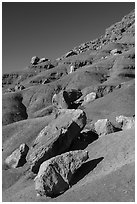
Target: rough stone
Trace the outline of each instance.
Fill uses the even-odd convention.
[[[60,91],[57,95],[56,92],[53,96],[52,100],[52,104],[58,108],[61,109],[67,109],[69,105],[66,101],[64,97],[64,91]]]
[[[70,74],[74,72],[75,70],[75,68],[72,64],[69,69],[69,72],[68,73]]]
[[[86,104],[91,102],[95,100],[96,98],[96,93],[94,92],[92,92],[88,94],[84,97],[84,100],[82,104],[81,103],[82,106],[86,105]]]
[[[46,58],[43,58],[39,59],[38,63],[41,63],[47,61],[49,60]]]
[[[5,163],[12,167],[12,168],[16,168],[22,166],[26,163],[26,156],[29,150],[29,148],[26,144],[22,143],[24,144],[21,144],[19,148],[14,151],[11,155],[6,158]]]
[[[65,99],[68,104],[71,104],[75,101],[82,96],[82,92],[79,90],[75,89],[72,89],[64,91],[64,95]]]
[[[59,155],[48,160],[42,163],[39,170],[38,174],[35,178],[35,189],[37,193],[37,196],[42,195],[40,196],[44,195],[52,197],[56,196],[62,193],[68,189],[69,187],[70,182],[73,176],[73,175],[76,171],[88,158],[88,151],[78,150],[76,151],[72,151]]]
[[[36,56],[34,56],[33,58],[32,56],[31,63],[32,65],[36,65],[38,63],[40,59]]]
[[[74,89],[70,89],[72,90],[61,91],[57,94],[54,94],[52,100],[52,104],[56,106],[60,109],[64,109],[71,108],[73,105],[74,101],[75,101],[82,95],[81,91]]]
[[[66,151],[70,146],[73,140],[78,136],[80,132],[84,127],[86,123],[86,117],[85,113],[81,110],[77,109],[78,110],[70,109],[61,109],[58,114],[57,118],[54,120],[40,132],[37,138],[35,139],[34,144],[30,150],[29,154],[28,155],[27,160],[30,164],[32,172],[38,172],[39,167],[43,161],[45,161],[49,159]]]
[[[133,128],[135,127],[135,121],[134,117],[128,117],[121,115],[116,117],[116,122],[120,124],[120,126],[123,130]]]
[[[121,51],[117,49],[113,49],[112,51],[111,49],[111,54],[113,55],[117,55],[123,53]]]
[[[95,127],[95,131],[96,131],[98,135],[104,135],[109,134],[115,132],[115,128],[112,124],[108,119],[102,119],[98,120],[94,125]]]

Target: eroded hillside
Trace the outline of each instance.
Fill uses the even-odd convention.
[[[99,38],[82,44],[74,48],[59,58],[53,61],[46,58],[33,57],[28,67],[21,71],[4,74],[2,79],[3,93],[3,110],[2,114],[3,132],[3,201],[32,201],[97,201],[114,201],[134,201],[134,138],[135,116],[135,14],[133,10],[119,22],[106,29],[105,34]],[[87,151],[88,155],[85,160],[85,151]],[[40,174],[43,180],[38,179]],[[61,169],[65,169],[63,174]],[[43,178],[47,178],[47,183]]]

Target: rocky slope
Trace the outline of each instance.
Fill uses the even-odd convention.
[[[3,110],[2,114],[3,130],[3,155],[2,160],[3,174],[3,201],[10,201],[14,202],[19,201],[76,201],[96,201],[94,202],[103,201],[107,202],[112,201],[134,201],[134,152],[135,90],[135,14],[133,10],[119,22],[108,28],[103,36],[74,48],[59,58],[53,61],[45,58],[33,57],[28,67],[21,71],[11,73],[3,74],[2,82],[3,90]],[[38,175],[43,178],[37,186],[42,189],[42,195],[37,195],[37,191],[35,185],[35,181]],[[84,155],[87,151],[88,157],[83,161],[81,154]],[[62,171],[58,168],[63,164]],[[22,148],[27,146],[27,152]],[[39,173],[41,168],[43,173]],[[34,171],[32,167],[36,167]]]

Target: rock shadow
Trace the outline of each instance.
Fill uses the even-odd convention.
[[[82,179],[91,171],[95,168],[96,168],[99,163],[105,158],[103,157],[98,158],[93,160],[91,160],[83,164],[76,172],[77,173],[74,173],[73,177],[70,183],[70,186],[73,186],[74,185]]]
[[[92,131],[87,131],[89,132],[84,132],[79,134],[79,136],[75,139],[73,141],[71,145],[69,150],[71,151],[72,150],[83,150],[90,144],[99,138],[98,134]]]

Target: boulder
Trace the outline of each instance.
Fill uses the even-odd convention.
[[[70,109],[64,109],[60,110],[56,119],[55,119],[39,133],[38,137],[35,139],[34,144],[30,150],[28,155],[27,157],[27,161],[29,162],[32,171],[37,173],[42,162],[47,160],[68,150],[73,140],[78,136],[80,132],[84,127],[86,123],[86,116],[84,112],[84,111],[77,109],[78,110]]]
[[[43,58],[39,59],[38,63],[41,63],[47,61],[49,60],[46,58]]]
[[[26,156],[29,150],[29,147],[27,145],[23,143],[24,144],[21,144],[19,148],[14,151],[13,152],[11,155],[6,158],[5,163],[9,166],[13,168],[15,168],[23,166],[26,162]]]
[[[64,92],[64,97],[66,101],[68,104],[72,104],[74,102],[82,96],[82,92],[80,90],[74,89],[69,89],[65,91]]]
[[[75,70],[75,66],[73,65],[71,65],[69,69],[68,75],[69,74],[70,74],[74,72]]]
[[[78,150],[76,151],[72,151],[59,155],[48,160],[42,163],[39,170],[38,174],[35,178],[35,189],[37,193],[37,196],[42,195],[40,196],[44,195],[52,197],[56,196],[62,193],[68,189],[69,187],[70,182],[73,176],[76,171],[88,158],[88,151]]]
[[[82,106],[86,105],[86,104],[91,102],[95,100],[96,98],[96,93],[94,92],[92,92],[88,94],[84,97],[83,101],[84,100],[82,104],[81,103]]]
[[[52,98],[52,105],[53,105],[60,109],[66,109],[70,106],[69,105],[66,101],[64,97],[64,91],[61,91],[57,94],[55,93]]]
[[[115,128],[112,124],[108,119],[102,119],[98,120],[94,125],[95,127],[95,131],[96,131],[98,135],[104,135],[109,134],[115,132]]]
[[[119,123],[120,126],[123,130],[133,128],[135,127],[135,118],[133,117],[128,117],[121,115],[116,117],[116,122]]]
[[[36,56],[34,56],[33,58],[32,56],[31,63],[32,65],[36,65],[38,63],[40,59]]]
[[[82,94],[80,90],[73,89],[69,89],[71,90],[61,91],[57,94],[54,94],[52,100],[52,104],[59,108],[59,109],[63,109],[72,108],[74,101],[76,101]]]

